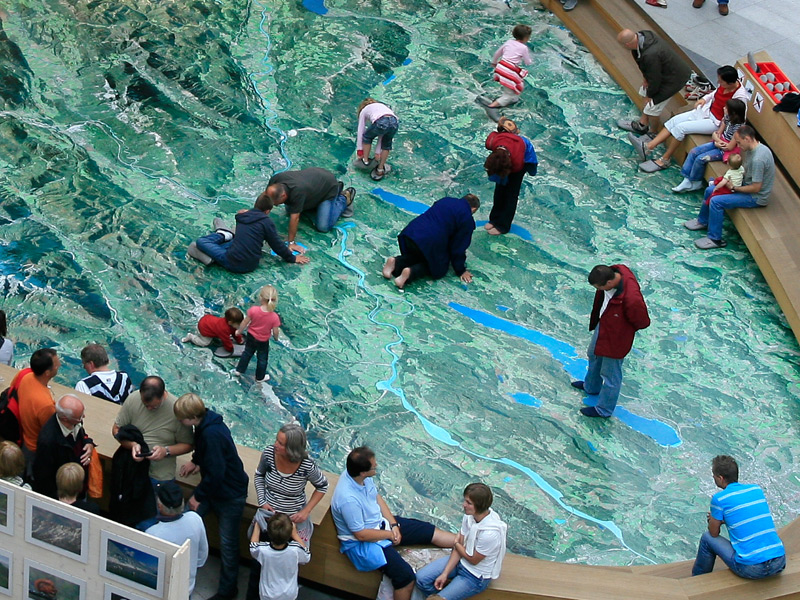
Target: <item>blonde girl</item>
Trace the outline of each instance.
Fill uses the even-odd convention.
[[[253,354],[257,354],[256,381],[263,382],[268,379],[267,368],[269,353],[269,341],[271,337],[278,338],[281,321],[275,310],[278,299],[277,289],[270,285],[265,285],[259,292],[260,305],[249,308],[244,319],[234,334],[238,336],[247,328],[244,350],[237,366],[231,373],[237,377],[245,373]]]

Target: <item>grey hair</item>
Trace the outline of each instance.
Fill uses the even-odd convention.
[[[58,416],[65,417],[69,419],[75,419],[75,411],[69,409],[61,405],[65,399],[69,398],[73,399],[82,405],[83,404],[81,400],[75,396],[71,394],[66,394],[61,397],[55,404],[55,409]]]
[[[289,460],[293,463],[299,463],[308,457],[307,448],[307,439],[305,431],[302,427],[296,423],[288,423],[281,427],[279,432],[284,433],[287,441],[286,446],[286,450]]]

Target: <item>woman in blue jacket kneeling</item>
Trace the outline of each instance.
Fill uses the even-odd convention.
[[[386,261],[381,274],[387,279],[394,278],[395,285],[401,289],[408,283],[423,276],[429,276],[436,280],[445,276],[451,263],[455,272],[464,283],[471,283],[472,275],[466,268],[466,251],[471,242],[472,234],[476,227],[473,216],[480,206],[480,199],[471,193],[461,198],[446,197],[437,201],[425,212],[411,221],[398,236],[398,242],[401,254]]]

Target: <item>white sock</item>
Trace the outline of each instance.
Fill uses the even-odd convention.
[[[217,228],[216,233],[222,234],[225,242],[230,241],[232,240],[234,236],[233,235],[230,231],[222,229],[218,229]]]

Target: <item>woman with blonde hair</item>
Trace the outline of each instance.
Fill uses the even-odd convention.
[[[393,137],[397,132],[399,124],[397,117],[390,107],[371,98],[367,98],[360,103],[358,108],[357,155],[356,165],[362,169],[367,169],[372,167],[371,178],[376,181],[380,181],[391,168],[386,163],[393,144]],[[370,158],[372,143],[376,137],[378,138],[374,158]]]

